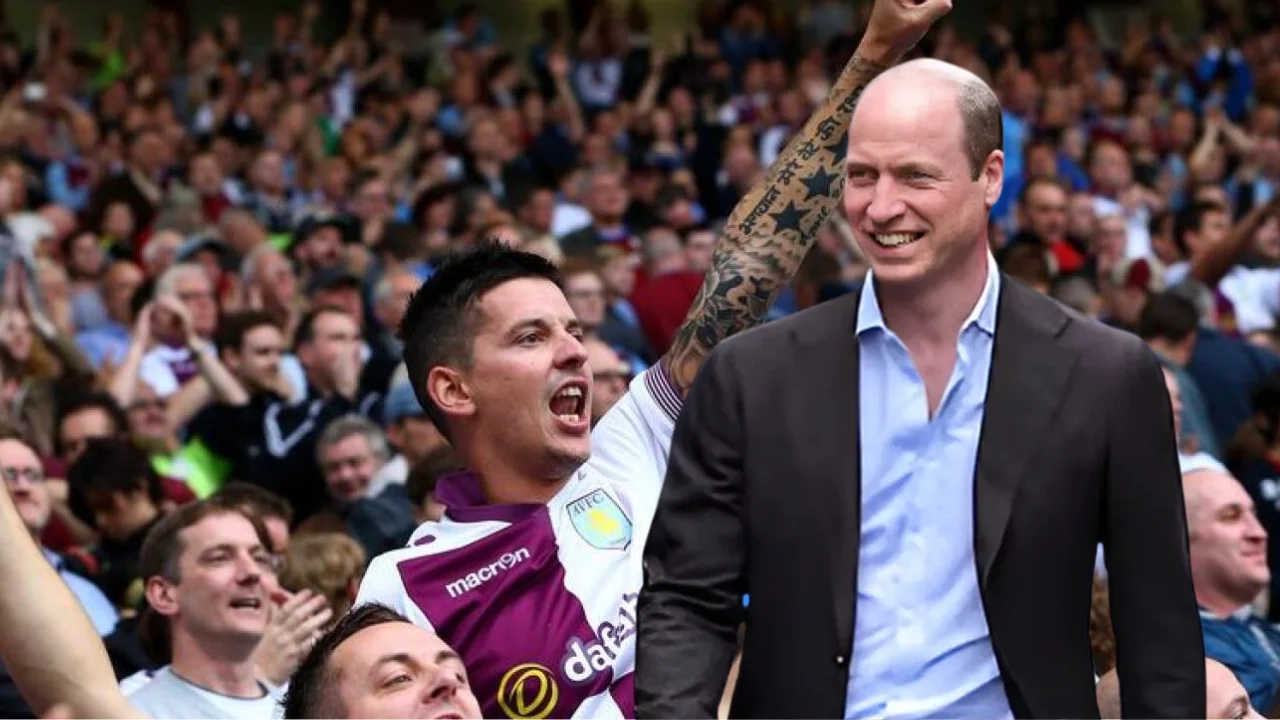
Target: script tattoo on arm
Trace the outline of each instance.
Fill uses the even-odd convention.
[[[855,53],[826,99],[771,167],[762,181],[751,189],[735,206],[717,243],[704,282],[662,363],[681,394],[686,393],[710,351],[722,340],[761,321],[779,292],[796,272],[823,223],[835,209],[843,190],[847,131],[854,108],[867,85],[893,64],[868,60]]]

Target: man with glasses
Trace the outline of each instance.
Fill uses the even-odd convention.
[[[607,343],[596,337],[588,337],[583,342],[587,357],[587,364],[592,369],[593,381],[593,390],[591,396],[592,411],[591,416],[593,426],[627,392],[632,376],[631,367]]]
[[[68,569],[62,557],[41,544],[40,537],[51,517],[52,501],[40,460],[31,446],[17,434],[7,429],[0,428],[0,476],[22,522],[44,556],[57,570],[59,576],[78,601],[98,634],[104,636],[110,633],[116,625],[118,618],[116,610],[101,591],[90,581]],[[22,698],[6,668],[0,665],[0,717],[32,717],[31,710]]]
[[[53,503],[41,461],[31,446],[15,433],[0,428],[0,474],[24,524],[37,544],[51,517]],[[80,602],[99,634],[106,635],[114,628],[118,619],[116,610],[101,591],[90,581],[68,569],[61,556],[42,545],[41,549]]]

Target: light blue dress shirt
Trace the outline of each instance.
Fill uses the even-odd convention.
[[[974,546],[974,487],[977,453],[991,364],[1000,282],[994,259],[989,257],[987,286],[959,334],[957,363],[934,418],[930,420],[925,386],[901,340],[885,326],[870,272],[859,302],[856,324],[860,350],[861,536],[856,585],[856,625],[845,712],[847,718],[1012,718],[1012,713],[1002,684],[979,591]]]
[[[99,635],[105,637],[115,629],[118,619],[117,611],[99,588],[87,579],[69,571],[65,568],[60,557],[55,553],[45,548],[40,548],[46,558],[57,570],[59,575],[80,603]]]

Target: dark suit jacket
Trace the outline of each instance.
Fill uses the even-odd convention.
[[[852,652],[860,535],[859,348],[854,329],[858,292],[730,338],[711,353],[684,405],[673,438],[667,477],[644,555],[646,586],[639,597],[636,717],[713,717],[735,650],[738,623],[746,622],[745,645],[731,713],[739,717],[842,717]],[[1084,318],[1006,277],[1001,285],[991,371],[974,481],[976,571],[1002,679],[1017,717],[1098,717],[1088,627],[1096,544],[1105,541],[1125,717],[1204,717],[1205,705],[1203,644],[1190,576],[1185,518],[1170,403],[1156,357],[1136,338]]]

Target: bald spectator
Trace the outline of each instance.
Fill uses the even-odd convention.
[[[1234,477],[1222,471],[1202,470],[1185,475],[1183,479],[1193,584],[1200,609],[1206,655],[1229,668],[1247,689],[1251,705],[1268,715],[1275,710],[1280,694],[1280,671],[1274,660],[1280,653],[1280,631],[1260,617],[1252,605],[1270,582],[1270,572],[1267,562],[1267,533],[1258,520],[1254,503],[1245,489]]]
[[[1207,704],[1204,717],[1208,719],[1237,720],[1244,718],[1263,718],[1250,703],[1249,697],[1238,679],[1227,667],[1212,659],[1206,659],[1206,698]],[[1122,717],[1119,678],[1115,669],[1103,675],[1096,688],[1100,717],[1104,720],[1117,720]]]

